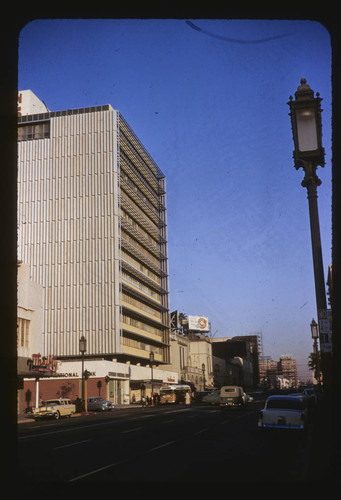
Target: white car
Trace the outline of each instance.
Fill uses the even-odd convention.
[[[55,399],[44,401],[42,401],[39,407],[33,410],[33,418],[36,420],[40,418],[44,418],[51,417],[57,419],[65,416],[70,417],[74,414],[76,410],[75,405],[68,399],[59,398],[61,399]]]
[[[261,413],[257,426],[263,429],[267,428],[286,429],[295,429],[304,430],[307,423],[308,411],[301,397],[286,395],[276,395],[268,397],[266,401],[265,406]]]

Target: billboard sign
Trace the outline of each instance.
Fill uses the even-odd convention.
[[[207,317],[199,316],[188,316],[188,329],[190,330],[207,332],[211,330],[210,329],[209,322]]]

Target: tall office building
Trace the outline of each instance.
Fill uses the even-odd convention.
[[[156,364],[169,363],[169,339],[165,177],[120,113],[109,105],[51,112],[30,90],[19,92],[18,109],[18,259],[29,265],[32,280],[42,285],[44,292],[44,316],[43,337],[44,355],[51,354],[62,360],[72,360],[79,356],[79,339],[83,334],[87,340],[87,357],[148,365],[151,350]]]

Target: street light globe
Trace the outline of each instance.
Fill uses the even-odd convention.
[[[316,121],[315,114],[311,109],[304,109],[300,110],[297,110],[296,114],[298,141],[297,147],[300,152],[314,151],[318,148],[317,131]]]
[[[318,326],[313,317],[311,324],[310,325],[311,329],[311,333],[312,337],[314,340],[318,338]]]
[[[79,341],[79,350],[81,353],[85,353],[86,351],[87,345],[87,341],[85,337],[83,336],[82,336]]]
[[[290,113],[294,145],[295,149],[294,154],[295,167],[298,168],[302,166],[302,161],[312,161],[317,165],[324,166],[324,149],[322,145],[321,101],[323,101],[318,92],[314,98],[314,92],[306,82],[306,78],[302,78],[295,94],[295,101],[291,95],[288,104],[290,108]]]

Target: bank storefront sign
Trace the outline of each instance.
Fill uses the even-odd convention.
[[[104,378],[109,377],[109,379],[126,380],[130,379],[143,381],[151,379],[151,367],[146,367],[126,364],[112,361],[100,360],[85,361],[84,364],[84,369],[90,373],[89,377]],[[65,362],[60,362],[55,376],[62,378],[81,378],[81,369],[82,371],[81,361],[69,361]],[[161,380],[163,384],[178,383],[178,372],[160,369],[154,367],[153,372],[153,378]]]
[[[92,360],[90,361],[84,360],[84,370],[87,370],[89,377],[103,378],[108,377],[112,378],[125,379],[129,378],[129,365],[105,360]],[[81,361],[64,361],[59,364],[56,375],[62,378],[81,378],[82,370],[82,365]]]

